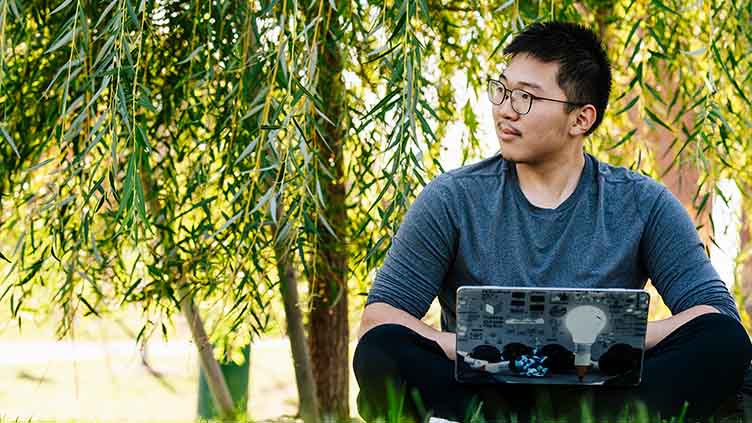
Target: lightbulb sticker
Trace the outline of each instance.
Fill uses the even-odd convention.
[[[570,333],[575,346],[575,366],[578,378],[581,382],[591,365],[591,348],[597,337],[603,330],[608,323],[608,319],[606,313],[601,308],[590,305],[581,305],[570,309],[566,316],[564,324],[566,328]]]

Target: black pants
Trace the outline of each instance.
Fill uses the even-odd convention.
[[[458,383],[454,377],[454,362],[447,358],[438,344],[401,325],[387,324],[372,328],[360,340],[355,352],[353,366],[360,389],[358,404],[360,414],[368,422],[380,417],[392,420],[397,414],[420,422],[429,415],[468,422],[472,413],[479,413],[487,420],[504,420],[514,414],[520,420],[558,417],[579,419],[583,403],[599,417],[617,417],[621,411],[633,414],[638,410],[666,418],[679,415],[687,402],[686,415],[692,418],[701,418],[712,415],[723,401],[734,396],[752,359],[752,345],[743,327],[733,319],[724,315],[714,313],[699,316],[679,328],[646,353],[641,384],[637,387],[597,387],[554,385],[475,385]]]

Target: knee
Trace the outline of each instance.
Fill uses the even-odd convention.
[[[712,338],[726,347],[729,348],[729,352],[739,352],[748,358],[752,351],[752,344],[748,335],[744,327],[735,319],[722,313],[710,313],[699,317],[704,319],[704,334],[711,335],[712,333]]]
[[[353,370],[358,381],[371,380],[384,377],[395,373],[400,362],[399,357],[400,351],[404,349],[405,343],[413,332],[409,329],[403,326],[395,324],[384,324],[372,328],[363,335],[356,346],[353,358]]]
[[[720,313],[709,313],[696,318],[697,324],[700,328],[699,339],[705,339],[713,345],[713,350],[723,355],[718,357],[721,362],[725,361],[733,367],[738,367],[743,370],[747,369],[752,358],[752,345],[749,336],[744,328],[736,319]]]

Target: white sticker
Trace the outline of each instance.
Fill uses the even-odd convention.
[[[489,314],[494,314],[494,307],[492,305],[488,304],[486,304],[485,307],[486,312]]]

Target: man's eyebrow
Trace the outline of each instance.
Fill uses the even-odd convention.
[[[542,90],[542,88],[540,85],[530,82],[522,81],[518,81],[517,84],[518,85],[529,88],[533,89]],[[502,79],[508,81],[508,80],[504,74],[505,73],[501,73],[500,75],[500,79]]]

